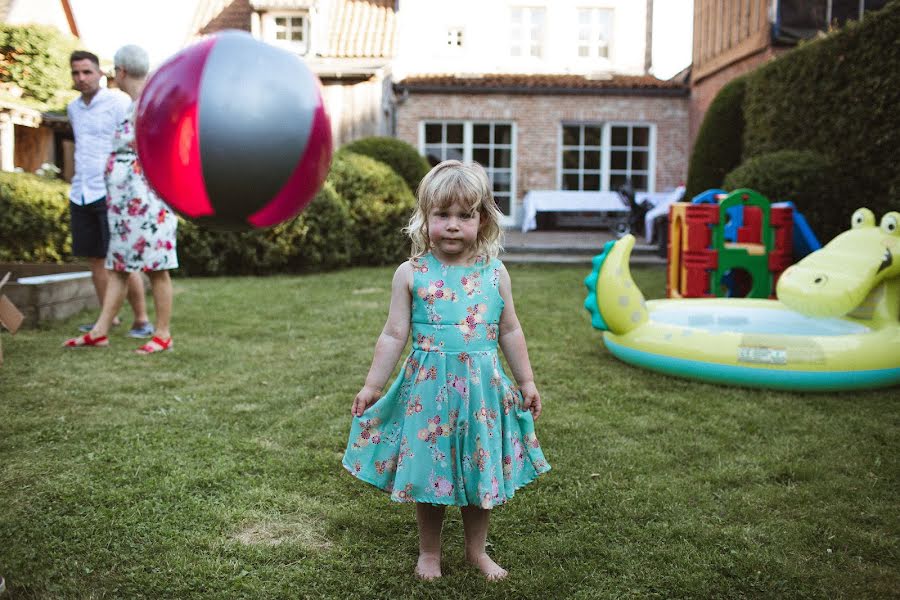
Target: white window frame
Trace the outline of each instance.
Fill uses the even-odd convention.
[[[584,170],[583,165],[583,144],[576,146],[564,146],[564,127],[595,127],[602,128],[601,133],[600,191],[611,191],[610,182],[613,169],[611,169],[611,155],[614,150],[624,150],[628,152],[628,163],[625,169],[615,169],[617,175],[624,175],[630,179],[636,172],[647,176],[647,190],[638,190],[655,193],[656,149],[656,124],[636,121],[611,121],[607,122],[585,121],[566,121],[560,123],[558,130],[557,175],[557,189],[563,190],[563,175],[579,173],[579,187],[583,189],[583,173],[595,174],[595,170]],[[563,151],[581,148],[579,169],[564,169]],[[612,147],[612,131],[613,127],[630,127],[628,145]],[[633,134],[631,128],[640,127],[648,129],[648,146],[635,147],[632,143]],[[633,151],[646,151],[648,155],[647,169],[631,169],[631,157]],[[590,150],[597,146],[589,146]]]
[[[611,61],[613,48],[615,15],[614,9],[601,7],[579,7],[576,12],[577,18],[576,23],[577,33],[575,42],[576,46],[576,57],[580,60],[592,60]],[[601,15],[608,15],[608,30],[604,32]],[[581,13],[587,13],[589,23],[581,24]],[[582,55],[582,49],[586,49],[588,55]],[[601,55],[601,49],[605,49],[605,56]],[[602,39],[602,33],[606,34],[606,40]],[[582,34],[585,34],[586,40],[582,40]]]
[[[474,149],[487,149],[491,157],[495,149],[508,149],[510,153],[510,167],[495,168],[490,165],[483,165],[493,185],[493,175],[495,171],[508,171],[510,176],[509,191],[509,214],[503,214],[500,225],[507,226],[514,226],[517,211],[517,130],[515,121],[503,120],[490,120],[429,119],[420,121],[418,135],[419,141],[418,145],[420,154],[427,157],[426,148],[441,147],[441,161],[450,158],[457,158],[465,162],[474,162]],[[492,136],[487,144],[474,144],[474,129],[475,125],[507,126],[511,128],[510,144],[495,144]],[[461,144],[450,144],[446,142],[447,134],[446,125],[463,125],[463,139]],[[442,140],[440,144],[426,143],[425,131],[427,125],[442,125]],[[462,152],[461,157],[447,156],[447,149],[461,147]]]
[[[545,6],[511,6],[509,22],[509,52],[511,57],[515,59],[540,60],[544,58],[547,50],[547,24],[548,12]],[[512,11],[522,11],[522,24],[513,24]],[[534,16],[541,14],[541,22],[537,26]],[[537,55],[533,54],[533,46],[537,46],[538,51]]]
[[[301,55],[311,55],[312,43],[311,37],[312,33],[311,21],[309,11],[274,11],[265,13],[263,17],[263,37],[265,41],[284,48]],[[283,18],[288,19],[288,31],[292,31],[291,20],[298,19],[302,19],[302,29],[303,41],[299,42],[291,40],[280,40],[276,39],[279,26],[276,25],[276,19]]]

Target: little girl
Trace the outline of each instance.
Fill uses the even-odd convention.
[[[419,555],[415,574],[424,579],[440,578],[440,538],[445,505],[460,505],[465,533],[465,557],[490,579],[501,579],[508,573],[484,552],[491,508],[509,500],[516,490],[550,469],[534,433],[534,421],[541,413],[541,398],[535,386],[524,336],[514,309],[509,274],[497,257],[500,247],[500,217],[486,173],[479,165],[446,160],[432,169],[419,185],[417,206],[406,230],[412,240],[412,256],[394,273],[388,319],[375,347],[374,358],[364,385],[353,401],[351,434],[342,463],[351,474],[388,492],[395,502],[415,502],[419,536]],[[412,330],[413,350],[387,394],[381,395]],[[497,351],[498,341],[519,386],[512,385],[503,370]]]

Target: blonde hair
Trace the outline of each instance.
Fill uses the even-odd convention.
[[[404,232],[410,237],[412,244],[410,259],[414,260],[423,256],[430,250],[430,245],[427,224],[427,216],[433,208],[446,208],[458,201],[464,207],[472,211],[478,211],[480,218],[479,228],[476,240],[476,255],[484,256],[487,261],[496,258],[502,248],[503,231],[500,224],[501,214],[493,196],[491,184],[483,167],[476,163],[465,163],[455,160],[447,160],[438,164],[423,178],[418,187],[417,194],[418,201],[416,207]]]

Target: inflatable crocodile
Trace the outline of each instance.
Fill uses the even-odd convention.
[[[778,300],[740,299],[688,299],[647,301],[634,283],[627,263],[635,240],[631,235],[606,245],[602,253],[594,258],[593,272],[584,280],[589,292],[584,305],[591,314],[593,326],[604,331],[605,346],[615,355],[626,362],[665,373],[721,383],[798,390],[832,390],[873,388],[900,384],[900,212],[888,212],[877,225],[873,213],[864,207],[853,214],[850,229],[784,272],[777,285]]]

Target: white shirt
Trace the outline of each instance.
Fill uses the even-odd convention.
[[[101,87],[87,106],[80,96],[68,105],[67,114],[75,136],[75,172],[71,183],[70,201],[80,205],[90,204],[99,200],[106,195],[104,175],[107,160],[112,150],[114,130],[125,118],[132,99],[122,92]]]

